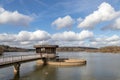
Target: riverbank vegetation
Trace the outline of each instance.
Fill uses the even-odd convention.
[[[97,48],[85,47],[60,47],[56,49],[58,50],[56,51],[61,52],[67,52],[65,51],[69,52],[73,52],[86,51],[94,51],[99,49]]]
[[[73,52],[71,51],[76,52],[82,51],[87,52],[96,52],[109,53],[120,53],[120,46],[107,46],[105,47],[98,48],[84,47],[61,47],[57,48],[57,51],[62,52],[67,52],[65,51],[69,52]]]
[[[102,53],[106,52],[115,53],[120,53],[120,46],[106,46],[108,47],[103,47],[98,49],[99,52],[104,52]]]
[[[33,50],[31,49],[27,49],[15,47],[11,47],[7,45],[0,45],[0,49],[1,47],[0,51],[3,52],[25,52]]]
[[[96,52],[109,53],[120,53],[120,46],[107,46],[105,47],[98,48],[86,47],[61,47],[57,48],[57,52],[78,52],[82,51],[87,52]],[[24,52],[31,51],[35,51],[35,49],[28,49],[15,47],[11,47],[7,45],[0,45],[0,54],[2,54],[4,52]]]

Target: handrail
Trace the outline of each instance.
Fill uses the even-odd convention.
[[[36,55],[40,55],[38,54],[29,54],[27,55],[15,55],[5,56],[1,56],[0,58],[5,57],[13,57],[24,56]]]
[[[31,55],[24,55],[10,56],[4,56],[0,58],[0,65],[6,64],[9,63],[18,62],[16,61],[20,62],[18,61],[29,60],[39,58],[40,58],[42,57],[38,54],[33,54]]]

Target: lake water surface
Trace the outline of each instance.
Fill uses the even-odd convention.
[[[13,71],[13,66],[8,67],[4,68],[0,68],[0,80],[120,80],[120,54],[102,53],[96,53],[78,52],[58,52],[58,54],[60,57],[73,58],[81,59],[82,58],[87,60],[87,64],[82,66],[63,67],[55,66],[37,66],[35,61],[33,62],[24,63],[22,64],[20,70],[20,74],[18,78],[18,76],[14,76]],[[11,52],[9,53],[4,53],[4,55],[3,56],[18,55],[34,54],[36,52]]]

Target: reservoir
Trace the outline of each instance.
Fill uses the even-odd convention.
[[[87,60],[87,64],[82,66],[67,66],[69,67],[63,66],[49,66],[51,65],[45,66],[37,66],[35,61],[21,64],[21,67],[19,76],[14,76],[13,71],[13,66],[2,68],[0,68],[0,80],[120,80],[120,54],[104,53],[96,53],[78,52],[57,52],[57,53],[60,57],[71,58],[80,59],[82,58]],[[35,52],[7,52],[3,54],[5,55],[0,56],[0,57],[7,56],[16,55],[22,55],[35,54]]]

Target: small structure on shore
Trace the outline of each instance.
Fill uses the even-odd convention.
[[[54,65],[61,66],[73,66],[82,65],[86,64],[86,60],[82,59],[75,59],[63,58],[59,58],[58,54],[57,56],[56,53],[56,48],[58,48],[58,45],[35,45],[34,48],[36,48],[36,53],[41,55],[42,59],[42,60],[37,61],[37,63],[42,64]]]
[[[58,45],[35,45],[34,48],[36,48],[36,53],[40,54],[42,57],[52,58],[56,57],[56,48],[58,48]]]

